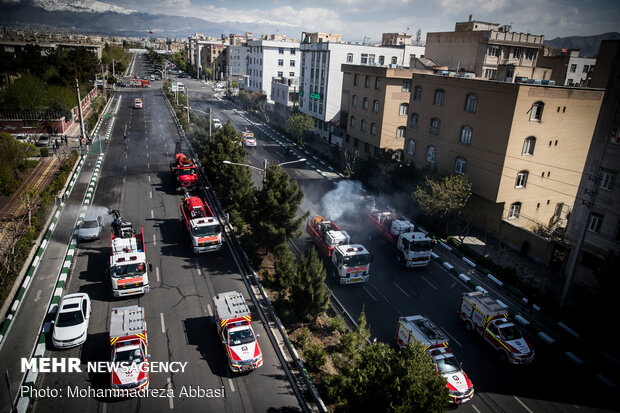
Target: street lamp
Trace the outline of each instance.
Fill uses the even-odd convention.
[[[256,167],[252,165],[247,164],[237,163],[231,162],[227,160],[224,160],[223,163],[229,165],[234,165],[247,167],[251,169],[255,170],[261,173],[263,177],[263,184],[265,184],[266,180],[266,172],[268,164],[268,161],[265,159],[263,163],[263,168]],[[284,162],[285,163],[277,164],[281,166],[298,162],[302,162],[306,161],[306,158],[302,158],[297,160]]]

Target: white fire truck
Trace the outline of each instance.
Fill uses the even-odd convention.
[[[397,345],[402,348],[413,342],[418,342],[422,344],[427,352],[431,357],[435,365],[436,371],[442,375],[447,381],[446,385],[448,389],[451,403],[460,404],[467,402],[473,397],[474,389],[473,385],[449,347],[449,341],[445,333],[427,318],[421,315],[413,315],[415,316],[401,317],[399,319],[395,340]]]
[[[149,284],[148,271],[153,269],[151,264],[147,262],[146,257],[143,229],[141,227],[141,233],[136,234],[131,223],[123,221],[120,214],[116,209],[111,211],[115,218],[112,224],[111,235],[111,249],[109,267],[113,295],[116,297],[139,294],[143,294],[149,291]]]
[[[457,313],[464,322],[467,329],[475,331],[498,352],[500,359],[508,361],[513,364],[524,364],[531,363],[534,358],[534,349],[525,339],[520,331],[509,318],[506,308],[486,294],[480,291],[475,291],[463,294]]]
[[[263,363],[263,356],[255,334],[252,327],[252,322],[251,313],[247,305],[243,296],[240,292],[232,291],[231,292],[221,293],[213,297],[215,312],[215,321],[218,331],[219,337],[227,354],[229,366],[233,373],[238,373],[251,371],[260,367]]]
[[[138,391],[148,389],[149,383],[149,373],[148,365],[149,361],[147,331],[144,309],[136,305],[112,309],[110,321],[110,332],[111,358],[113,365],[111,376],[111,388],[118,391],[118,396],[126,397],[137,395]]]
[[[204,203],[199,196],[190,196],[186,193],[184,197],[180,202],[180,208],[184,225],[188,232],[194,253],[201,253],[221,250],[222,246],[222,229],[218,219],[213,213],[208,204]]]
[[[363,245],[357,244],[339,245],[334,247],[331,257],[332,266],[331,271],[332,275],[339,284],[347,284],[365,282],[369,281],[370,273],[370,264],[373,258],[367,249]]]

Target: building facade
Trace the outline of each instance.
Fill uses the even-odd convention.
[[[549,86],[510,83],[413,73],[404,152],[406,161],[444,174],[449,173],[466,174],[471,181],[473,195],[469,214],[475,223],[496,233],[514,232],[514,228],[530,231],[561,232],[573,207],[604,92],[597,89],[578,89]]]
[[[519,75],[524,76],[535,67],[544,44],[544,36],[521,33],[511,32],[509,26],[472,20],[471,14],[468,22],[456,22],[454,32],[436,32],[427,34],[425,57],[432,59],[440,65],[448,66],[450,70],[472,72],[479,78],[499,80],[512,79]],[[498,78],[498,71],[502,65],[505,69],[504,78]]]
[[[382,151],[390,150],[395,152],[398,157],[404,146],[410,96],[412,70],[404,68],[391,68],[383,66],[370,66],[342,64],[343,79],[341,105],[341,126],[345,131],[342,146],[343,150],[358,154],[360,158],[367,159],[373,156],[379,156]]]
[[[539,59],[538,65],[542,67],[548,67],[552,69],[551,80],[554,80],[556,85],[583,87],[589,86],[589,81],[594,70],[596,59],[579,57],[579,50],[554,50],[550,48],[545,48],[543,55]]]
[[[230,78],[233,80],[238,80],[244,77],[248,74],[248,66],[249,52],[250,48],[247,46],[234,46],[230,45],[228,49],[229,49],[228,58],[229,59],[228,64]]]
[[[260,39],[262,40],[253,40],[248,42],[249,51],[248,62],[248,89],[250,92],[259,91],[263,91],[267,96],[268,103],[273,101],[271,97],[272,93],[271,88],[273,78],[290,77],[299,77],[300,59],[299,46],[299,42],[291,41],[269,40]]]

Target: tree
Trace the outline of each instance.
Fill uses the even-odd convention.
[[[288,118],[286,122],[286,131],[296,136],[298,140],[302,140],[302,137],[304,133],[314,130],[314,121],[312,117],[306,114],[300,112],[296,112],[291,114]]]
[[[367,346],[360,351],[359,360],[351,369],[344,384],[343,398],[338,405],[340,411],[345,408],[349,411],[416,412],[434,412],[445,411],[448,405],[448,396],[444,378],[436,372],[431,358],[420,344],[415,346],[411,345],[399,351],[392,348],[385,342]]]
[[[313,247],[308,254],[305,254],[298,260],[296,277],[291,288],[291,298],[293,305],[302,317],[310,316],[313,320],[326,310],[331,292],[325,284],[326,273],[322,263],[317,254],[316,250]]]
[[[262,189],[256,191],[256,206],[253,220],[253,231],[258,240],[271,252],[279,244],[286,242],[289,238],[299,236],[301,223],[307,218],[309,211],[297,217],[297,212],[305,195],[296,182],[289,177],[282,167],[276,164],[268,166]]]
[[[471,184],[468,178],[464,175],[456,174],[437,179],[426,177],[424,187],[420,186],[416,187],[412,194],[413,199],[417,201],[422,211],[426,214],[431,216],[436,215],[441,218],[445,218],[452,214],[460,212],[467,203],[471,195]]]
[[[281,292],[284,292],[286,288],[290,287],[293,283],[297,276],[297,272],[296,259],[294,255],[291,251],[287,243],[284,243],[277,246],[274,250],[274,269],[275,273],[274,277],[275,285]]]
[[[19,169],[22,168],[27,157],[32,155],[38,151],[33,145],[20,142],[9,134],[1,131],[0,136],[0,191],[8,195],[18,188],[19,184]]]
[[[3,111],[34,111],[41,107],[43,102],[46,85],[41,79],[33,75],[25,75],[16,80],[2,91],[1,98],[1,107]]]
[[[338,364],[341,369],[345,369],[358,359],[360,352],[368,343],[370,336],[370,327],[367,322],[365,314],[365,306],[363,306],[355,328],[344,333],[340,341],[340,351],[343,357]]]

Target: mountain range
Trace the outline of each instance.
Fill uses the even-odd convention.
[[[231,21],[221,22],[208,21],[200,18],[152,14],[128,9],[95,0],[24,0],[17,2],[5,0],[0,0],[0,26],[38,31],[76,33],[96,35],[111,35],[129,37],[185,38],[190,35],[197,33],[218,37],[222,34],[250,32],[263,34],[274,33],[278,30],[283,34],[295,37],[302,33],[285,33],[291,29],[265,24],[250,24]],[[620,40],[620,32],[610,32],[593,36],[575,36],[545,40],[545,45],[556,48],[579,49],[581,57],[593,57],[597,55],[601,40]],[[149,27],[153,33],[148,33]]]

